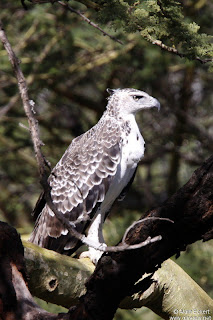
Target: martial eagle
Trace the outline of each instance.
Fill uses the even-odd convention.
[[[134,178],[137,166],[144,154],[144,147],[145,143],[135,119],[135,115],[139,110],[155,107],[160,108],[158,100],[139,90],[126,88],[127,89],[108,89],[109,96],[106,110],[97,124],[85,133],[74,139],[60,160],[52,171],[49,178],[49,183],[51,187],[51,195],[53,202],[58,210],[65,215],[68,220],[75,223],[75,228],[79,233],[87,235],[87,239],[98,244],[104,244],[104,240],[102,232],[102,227],[106,217],[115,200],[125,193],[127,186],[131,184]],[[44,195],[41,195],[34,211],[38,217],[30,241],[42,247],[50,249],[66,255],[70,255],[76,251],[82,243],[71,235],[58,219],[45,202]],[[89,246],[89,251],[84,252],[83,255],[90,257],[95,264],[103,253]]]

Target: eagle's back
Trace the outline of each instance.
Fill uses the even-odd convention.
[[[57,209],[70,221],[74,221],[76,231],[83,233],[90,223],[97,209],[104,200],[117,170],[121,157],[121,126],[120,122],[111,117],[104,115],[96,125],[88,131],[80,136],[74,139],[62,157],[53,170],[49,178],[49,183],[51,187],[51,197]],[[43,247],[62,253],[70,254],[75,251],[79,244],[77,239],[73,238],[58,220],[52,211],[45,202],[42,196],[37,206],[38,210],[35,214],[38,216],[34,230],[30,238],[30,241]]]

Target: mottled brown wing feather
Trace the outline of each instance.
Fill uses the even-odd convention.
[[[51,195],[54,203],[58,210],[66,216],[69,221],[75,221],[76,229],[78,232],[83,233],[87,227],[97,208],[104,199],[113,177],[117,171],[117,167],[120,162],[121,152],[121,136],[120,127],[116,120],[112,118],[105,119],[104,125],[100,120],[97,125],[84,134],[74,140],[69,147],[61,159],[53,170],[49,180],[51,188]],[[72,237],[58,220],[46,204],[38,219],[30,241],[47,248],[63,253],[69,254],[76,250],[78,241]]]

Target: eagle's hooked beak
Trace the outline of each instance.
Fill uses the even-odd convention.
[[[158,113],[160,110],[160,106],[161,106],[159,101],[157,99],[153,98],[154,100],[153,108],[154,107],[156,107],[158,109]]]

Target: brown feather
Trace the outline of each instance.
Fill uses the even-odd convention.
[[[76,221],[80,216],[86,218],[86,221],[80,221],[76,223],[76,230],[81,233],[84,233],[96,211],[98,207],[104,199],[113,177],[116,173],[117,167],[120,161],[121,151],[120,129],[117,121],[111,118],[105,122],[105,126],[100,122],[90,130],[79,137],[74,139],[61,159],[53,170],[49,178],[49,182],[51,187],[51,195],[54,203],[57,209],[64,214],[69,221]],[[44,197],[42,196],[35,209],[37,216],[39,215],[35,228],[31,236],[30,241],[44,247],[57,251],[61,253],[70,254],[75,251],[79,245],[79,241],[74,238],[69,234],[65,234],[65,229],[52,212],[44,201]]]

